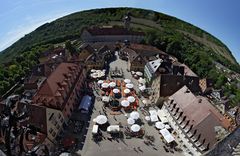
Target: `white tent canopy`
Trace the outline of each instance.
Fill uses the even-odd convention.
[[[168,143],[169,143],[175,140],[171,133],[165,128],[161,130],[160,131],[160,132],[164,138],[167,142]]]
[[[107,83],[102,83],[101,87],[104,88],[108,88],[109,86],[109,84]]]
[[[131,83],[131,80],[129,79],[125,79],[124,81],[126,84]]]
[[[159,121],[157,115],[150,115],[150,118],[151,122],[155,122]]]
[[[155,127],[158,129],[162,129],[166,127],[165,126],[162,122],[159,121],[155,123]]]
[[[116,94],[118,94],[120,92],[119,89],[115,88],[114,90],[113,88],[113,93]]]
[[[141,128],[139,125],[135,124],[134,123],[131,127],[131,130],[134,132],[139,132]]]
[[[131,125],[135,123],[135,120],[131,118],[128,118],[127,121],[128,124]]]
[[[96,123],[97,123],[101,125],[107,123],[107,117],[104,115],[100,115],[96,117]]]
[[[157,114],[159,118],[163,123],[167,123],[168,121],[168,120],[164,111],[163,110],[159,110],[158,109]]]
[[[153,115],[157,115],[157,111],[155,110],[149,110],[150,116]]]
[[[126,84],[127,89],[128,88],[131,89],[135,86],[133,84],[130,83]]]
[[[126,107],[128,107],[130,105],[129,101],[125,100],[121,101],[121,106]]]
[[[131,93],[130,92],[130,90],[128,89],[124,89],[124,93],[127,94]]]
[[[135,120],[139,118],[140,116],[138,112],[136,111],[134,111],[130,113],[130,118],[135,119]]]
[[[92,133],[95,134],[99,133],[98,132],[98,125],[93,125]]]
[[[127,100],[131,103],[135,102],[135,97],[131,96],[130,96],[126,98],[128,99]]]
[[[116,85],[116,83],[114,82],[110,82],[109,85],[111,88],[115,87]]]

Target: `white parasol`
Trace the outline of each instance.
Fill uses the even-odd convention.
[[[95,69],[91,69],[92,74],[93,73],[97,71]]]
[[[127,122],[129,125],[133,125],[135,122],[135,120],[131,118],[129,118],[128,117]]]
[[[111,88],[115,87],[116,85],[116,83],[114,82],[110,82],[109,85]]]
[[[125,85],[127,86],[126,87],[130,89],[131,89],[135,86],[134,85],[129,83]]]
[[[134,75],[135,73],[135,71],[131,71],[131,74]]]
[[[96,117],[96,123],[97,123],[101,125],[107,123],[107,117],[104,115],[100,115]]]
[[[155,127],[158,129],[162,129],[166,127],[165,126],[162,122],[159,121],[155,123]]]
[[[121,106],[126,107],[128,107],[130,105],[129,101],[125,100],[121,101]]]
[[[130,113],[130,118],[135,119],[135,120],[139,118],[140,116],[138,112],[136,111],[134,111]]]
[[[104,88],[108,88],[109,86],[109,84],[107,83],[102,83],[101,87]]]
[[[119,89],[115,88],[114,90],[113,88],[113,93],[116,94],[118,94],[120,92]]]
[[[150,116],[145,116],[145,120],[148,121],[150,121]]]
[[[141,128],[139,125],[135,124],[134,123],[131,127],[131,130],[134,132],[139,132]]]
[[[125,89],[124,92],[125,94],[129,94],[130,92],[130,90],[129,89]]]
[[[98,82],[96,83],[101,84],[105,82],[102,80],[98,80]]]
[[[145,103],[145,105],[149,104],[149,101],[147,99],[143,99],[142,101],[144,105]]]
[[[135,98],[132,96],[130,96],[126,99],[131,103],[135,102]]]
[[[131,80],[129,79],[125,79],[124,82],[128,84],[129,83],[131,83]]]
[[[141,76],[143,76],[143,73],[139,71],[138,72],[137,70],[136,75]]]

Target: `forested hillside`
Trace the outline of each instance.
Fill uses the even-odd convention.
[[[128,12],[130,12],[132,19],[131,29],[141,30],[145,32],[146,36],[143,42],[144,43],[153,45],[166,52],[177,57],[179,61],[186,64],[201,77],[208,77],[213,79],[216,85],[216,88],[222,88],[227,91],[227,96],[234,95],[234,101],[240,101],[240,93],[238,89],[235,85],[225,85],[227,80],[225,75],[217,71],[213,62],[218,62],[236,72],[240,73],[240,67],[228,48],[219,40],[210,34],[190,24],[173,17],[160,13],[148,10],[129,8],[109,8],[105,9],[98,9],[79,12],[60,18],[50,23],[47,23],[41,26],[31,33],[26,35],[11,46],[3,51],[0,55],[0,61],[2,65],[0,68],[0,94],[2,94],[14,84],[21,77],[28,73],[32,66],[37,63],[37,57],[40,53],[48,48],[52,47],[53,44],[63,42],[70,40],[79,39],[83,28],[85,27],[97,25],[109,25],[122,26],[122,17]]]

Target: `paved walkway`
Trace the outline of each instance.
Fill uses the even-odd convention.
[[[159,132],[155,129],[154,124],[152,127],[145,122],[143,114],[139,110],[140,116],[141,121],[142,119],[142,127],[145,131],[145,135],[149,135],[154,136],[155,140],[153,146],[144,144],[144,139],[137,138],[112,140],[112,141],[107,140],[107,139],[100,142],[98,144],[92,141],[92,128],[94,123],[92,122],[93,118],[94,118],[100,114],[104,114],[102,109],[103,103],[96,100],[93,112],[91,118],[89,128],[87,134],[85,143],[83,149],[79,152],[83,156],[97,156],[95,155],[102,156],[140,156],[138,155],[145,156],[171,156],[169,155],[180,156],[184,154],[178,152],[170,153],[172,152],[167,153],[163,147],[164,145],[160,138]],[[124,73],[124,77],[130,79],[133,83],[135,87],[134,89],[138,89],[138,83],[136,79],[132,78],[131,73],[127,71],[127,62],[119,59],[115,61],[110,63],[110,68],[115,69],[115,67],[122,68]],[[109,122],[112,125],[121,122],[123,126],[127,126],[127,117],[123,114],[114,116],[109,114],[111,112],[107,107],[107,114]],[[103,135],[106,136],[105,132]],[[140,106],[142,105],[140,102]]]

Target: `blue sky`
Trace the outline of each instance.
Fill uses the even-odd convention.
[[[6,1],[2,1],[0,7],[0,51],[6,48],[23,36],[27,34],[46,22],[49,22],[68,14],[78,11],[96,8],[111,7],[133,7],[149,9],[161,12],[178,18],[193,24],[203,29],[217,37],[229,47],[238,62],[240,62],[240,22],[239,18],[240,14],[240,0],[8,0]]]

